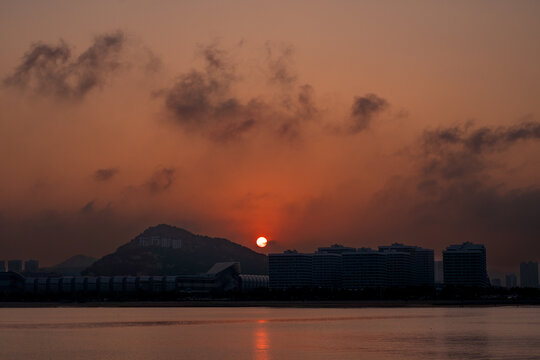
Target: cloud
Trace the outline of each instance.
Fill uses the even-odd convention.
[[[119,170],[116,168],[106,168],[102,169],[99,169],[94,172],[94,179],[99,182],[105,182],[112,179],[118,172]]]
[[[165,91],[165,107],[174,115],[174,120],[180,125],[189,131],[201,131],[215,137],[234,137],[250,129],[255,121],[249,117],[249,108],[255,106],[255,102],[243,106],[238,99],[230,95],[230,87],[236,79],[234,67],[227,58],[227,53],[214,45],[203,48],[200,52],[205,60],[205,67],[204,71],[194,70],[179,76],[173,86]]]
[[[157,170],[145,184],[147,190],[154,194],[163,192],[170,188],[173,184],[175,180],[175,169],[171,168],[162,168]]]
[[[487,176],[494,166],[504,169],[507,164],[502,163],[501,157],[493,157],[509,150],[519,142],[539,140],[540,123],[531,121],[503,127],[476,127],[471,123],[423,131],[417,143],[418,153],[412,161],[416,161],[416,170],[412,175],[393,179],[373,198],[366,211],[380,228],[376,231],[381,238],[399,236],[401,241],[416,241],[428,246],[472,241],[486,244],[488,251],[488,265],[508,269],[527,258],[530,253],[540,254],[540,224],[537,220],[540,209],[540,189],[537,185],[529,186],[517,186]]]
[[[92,213],[94,211],[95,207],[95,201],[93,200],[85,204],[81,209],[81,213],[86,214]]]
[[[369,128],[373,117],[388,108],[389,104],[385,99],[380,97],[375,94],[367,94],[361,97],[355,96],[351,111],[351,123],[348,130],[353,134],[361,132]]]
[[[540,139],[540,122],[529,121],[510,126],[493,128],[487,127],[474,128],[472,123],[424,131],[421,139],[423,170],[424,174],[429,174],[447,179],[457,178],[476,174],[486,169],[485,155],[497,152],[503,152],[513,145],[521,141]]]
[[[175,122],[188,132],[197,133],[214,140],[221,141],[228,141],[238,139],[246,134],[262,129],[279,137],[293,138],[299,135],[303,123],[317,115],[317,108],[313,99],[314,89],[309,85],[302,85],[288,91],[280,102],[275,102],[258,97],[253,97],[244,101],[238,97],[234,95],[233,87],[240,81],[236,68],[228,52],[220,48],[215,44],[200,48],[199,54],[204,62],[204,67],[201,71],[194,69],[179,76],[171,87],[160,91],[159,96],[164,97],[165,106]],[[285,75],[283,60],[279,59],[270,63],[276,81],[292,81],[292,77]]]
[[[291,45],[282,44],[280,48],[269,42],[266,43],[267,59],[267,63],[269,72],[268,75],[270,83],[285,86],[291,86],[295,84],[298,77],[296,73],[292,68],[294,49]]]
[[[64,99],[81,99],[93,89],[101,87],[106,81],[108,76],[121,68],[120,55],[126,44],[126,35],[119,30],[113,33],[96,36],[92,45],[77,57],[73,56],[70,48],[63,40],[56,45],[40,43],[32,45],[29,51],[23,56],[22,61],[11,75],[4,79],[4,85],[32,91],[37,94],[56,97]]]

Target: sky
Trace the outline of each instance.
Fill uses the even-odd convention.
[[[165,222],[207,236],[223,237],[254,249],[257,236],[267,236],[269,253],[292,249],[307,251],[335,243],[358,247],[373,247],[398,242],[433,248],[438,259],[446,246],[467,241],[486,244],[489,268],[514,272],[521,261],[540,260],[540,3],[536,1],[332,1],[172,1],[0,2],[0,166],[0,258],[38,258],[45,267],[79,253],[101,258],[149,227]]]

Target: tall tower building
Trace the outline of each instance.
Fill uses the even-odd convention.
[[[520,286],[530,288],[537,288],[539,284],[538,269],[538,262],[529,261],[531,262],[522,262],[520,265]]]

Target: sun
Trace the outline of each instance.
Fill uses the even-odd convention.
[[[267,246],[268,242],[266,238],[264,237],[258,237],[256,241],[257,246],[262,248]]]

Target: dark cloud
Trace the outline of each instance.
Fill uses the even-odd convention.
[[[480,153],[499,151],[504,151],[510,146],[522,140],[535,139],[540,139],[540,123],[531,121],[507,127],[495,127],[497,128],[484,127],[473,129],[471,122],[464,125],[425,131],[423,137],[424,146],[427,150],[432,151],[443,150],[449,146],[459,146],[466,151],[479,154]]]
[[[226,52],[213,45],[200,50],[205,62],[205,71],[193,70],[178,77],[174,85],[169,89],[165,91],[165,104],[167,108],[174,116],[175,121],[189,131],[201,131],[212,136],[230,138],[249,130],[253,126],[246,126],[256,121],[249,118],[249,105],[242,105],[238,99],[230,95],[230,89],[232,84],[236,79],[234,66],[228,61]]]
[[[73,57],[70,47],[62,41],[57,45],[39,43],[32,45],[31,49],[23,56],[22,62],[15,70],[13,74],[4,79],[4,84],[26,90],[30,90],[41,95],[50,95],[66,99],[80,99],[93,89],[101,86],[106,82],[108,75],[116,71],[122,64],[118,58],[125,45],[126,39],[124,32],[118,31],[113,33],[100,35],[95,38],[93,43],[90,47],[77,57]]]
[[[175,169],[171,168],[162,168],[157,170],[145,184],[145,187],[152,193],[160,193],[165,191],[170,188],[173,184],[175,180]]]
[[[86,214],[92,213],[94,211],[95,201],[93,200],[85,204],[81,209],[81,213]]]
[[[278,47],[267,41],[266,45],[268,69],[269,71],[269,81],[274,84],[285,86],[291,86],[295,84],[298,77],[296,73],[292,68],[294,49],[291,45],[283,45]]]
[[[484,170],[486,166],[485,155],[496,152],[502,152],[521,141],[536,139],[540,139],[540,123],[530,121],[507,127],[498,127],[494,128],[486,127],[474,128],[471,122],[463,125],[427,130],[423,133],[421,141],[422,150],[423,170],[426,175],[439,176],[446,179],[456,178],[474,175]]]
[[[355,97],[352,107],[351,114],[351,118],[352,122],[349,127],[349,131],[352,133],[358,133],[369,128],[373,117],[389,107],[389,103],[385,99],[380,97],[375,94],[367,94],[361,97]]]
[[[164,97],[166,107],[173,116],[174,121],[187,131],[201,134],[214,140],[225,141],[237,139],[245,134],[253,132],[258,129],[263,128],[280,137],[294,138],[299,134],[302,123],[316,115],[317,109],[313,97],[313,88],[309,85],[299,86],[295,95],[288,93],[282,102],[277,104],[254,97],[244,102],[233,94],[233,86],[240,80],[236,73],[236,67],[227,52],[215,45],[201,48],[199,52],[204,61],[204,70],[192,70],[178,77],[172,87],[161,91],[159,95]]]
[[[471,123],[425,131],[420,138],[417,172],[411,177],[398,179],[389,183],[373,200],[367,210],[374,217],[390,219],[379,228],[381,238],[399,235],[400,239],[420,242],[433,247],[466,241],[485,243],[488,250],[488,266],[510,269],[532,254],[540,255],[540,223],[537,218],[540,213],[540,190],[539,186],[515,187],[500,180],[495,181],[487,175],[494,166],[504,169],[504,165],[492,157],[508,150],[518,142],[539,139],[540,124],[532,121],[505,127],[474,127]]]
[[[119,170],[116,168],[106,168],[102,169],[99,169],[94,172],[94,179],[97,181],[104,182],[110,180],[117,174]]]

